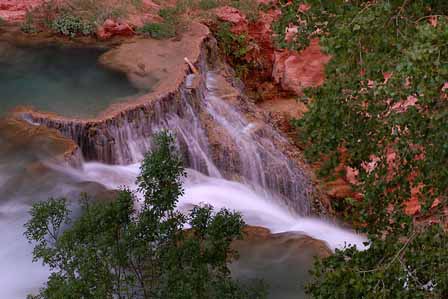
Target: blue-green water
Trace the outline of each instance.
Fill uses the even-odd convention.
[[[132,86],[124,74],[113,72],[102,67],[97,63],[99,56],[105,51],[92,48],[30,47],[17,47],[4,42],[0,42],[0,115],[19,105],[32,106],[38,110],[53,112],[66,116],[85,117],[93,117],[106,108],[112,103],[123,100],[127,97],[137,94],[138,90]]]

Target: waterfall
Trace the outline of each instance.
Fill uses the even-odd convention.
[[[224,100],[228,95],[219,93],[218,76],[212,72],[208,72],[205,77],[206,86],[203,104],[207,112],[219,126],[224,129],[225,133],[237,149],[238,157],[229,161],[218,161],[221,170],[234,170],[242,176],[243,181],[259,191],[264,190],[270,190],[283,196],[287,205],[292,207],[303,215],[308,215],[310,211],[310,182],[303,170],[296,166],[280,149],[285,148],[288,142],[269,125],[258,122],[249,122],[244,115],[233,106]]]
[[[22,117],[30,123],[43,125],[59,130],[63,135],[72,139],[78,144],[86,160],[112,164],[125,165],[140,162],[145,154],[151,147],[151,135],[162,129],[168,129],[175,134],[179,150],[187,167],[212,177],[239,181],[248,185],[254,190],[280,201],[300,215],[310,215],[315,190],[304,170],[286,154],[292,148],[287,140],[274,130],[266,121],[256,107],[241,96],[241,92],[229,82],[215,69],[210,69],[206,62],[207,54],[203,53],[199,63],[200,75],[187,74],[184,82],[177,90],[147,101],[142,105],[124,110],[108,118],[85,121],[73,119],[56,118],[33,112],[23,112]]]
[[[344,247],[344,241],[361,246],[364,238],[324,220],[307,217],[315,212],[317,193],[309,176],[297,157],[297,149],[270,125],[266,115],[246,99],[223,67],[209,61],[216,52],[207,45],[210,40],[204,42],[201,55],[196,63],[201,74],[185,74],[184,82],[173,91],[149,94],[137,101],[124,104],[118,109],[94,119],[77,119],[23,109],[13,115],[14,121],[21,123],[17,126],[27,134],[13,134],[30,147],[31,158],[18,168],[15,160],[6,155],[4,159],[19,174],[15,174],[8,168],[2,168],[0,175],[0,188],[6,196],[6,201],[0,205],[0,241],[9,246],[0,249],[1,266],[0,271],[7,279],[0,283],[0,298],[22,298],[29,292],[35,293],[47,278],[49,269],[42,268],[41,264],[32,264],[32,249],[22,235],[22,225],[28,218],[29,204],[50,197],[64,197],[74,201],[81,191],[96,194],[126,186],[136,191],[135,181],[139,171],[139,164],[152,145],[152,136],[162,129],[168,129],[175,134],[179,151],[183,158],[188,175],[184,182],[185,193],[179,200],[177,208],[181,211],[189,210],[193,206],[209,202],[215,209],[226,208],[241,212],[247,224],[266,227],[274,233],[289,232],[299,232],[324,241],[332,249]],[[19,157],[20,164],[24,155],[19,148],[3,146]],[[44,143],[45,138],[33,140],[39,133],[43,136],[51,135],[54,142]],[[34,146],[43,146],[44,154],[36,155]],[[28,122],[25,126],[16,116]],[[22,279],[24,272],[28,275],[26,281]],[[69,143],[60,147],[61,140]]]

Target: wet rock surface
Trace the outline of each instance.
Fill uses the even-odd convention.
[[[246,227],[244,230],[245,233],[244,240],[234,241],[233,248],[237,250],[240,258],[231,265],[231,269],[235,271],[237,279],[250,283],[251,279],[261,279],[269,286],[269,291],[268,298],[284,299],[295,298],[307,298],[304,292],[303,286],[309,281],[310,277],[308,272],[312,265],[315,256],[326,257],[332,253],[326,246],[324,242],[296,233],[286,233],[272,234],[269,230],[259,227]]]
[[[16,198],[39,196],[39,190],[53,186],[58,179],[58,175],[50,169],[49,165],[59,165],[77,168],[81,167],[82,157],[78,146],[71,140],[64,137],[56,130],[48,128],[44,126],[33,126],[19,119],[9,117],[0,119],[0,189],[3,195],[4,195],[0,201],[10,200]]]

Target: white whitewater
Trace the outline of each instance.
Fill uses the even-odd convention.
[[[185,194],[179,201],[178,207],[179,211],[186,211],[195,205],[206,203],[212,205],[215,209],[226,208],[241,212],[247,224],[266,227],[275,233],[286,232],[298,232],[326,242],[330,249],[342,248],[346,244],[355,244],[362,249],[365,238],[349,230],[340,228],[337,224],[319,219],[301,216],[293,212],[285,206],[281,205],[280,201],[269,197],[270,193],[257,192],[242,183],[230,181],[222,178],[207,176],[189,168],[184,182]],[[23,225],[28,219],[27,213],[30,207],[28,204],[10,201],[0,206],[0,266],[0,298],[17,299],[24,299],[27,294],[36,292],[46,280],[49,272],[40,262],[32,264],[32,246],[28,244],[23,235],[24,229]],[[100,163],[90,162],[84,164],[82,169],[51,166],[62,175],[71,177],[74,182],[90,181],[99,183],[112,190],[126,186],[135,190],[135,181],[139,171],[139,164],[123,165],[108,165]]]
[[[186,179],[184,183],[185,193],[178,203],[178,210],[183,211],[188,210],[193,206],[203,204],[210,204],[216,209],[226,208],[241,212],[247,224],[269,228],[273,233],[288,232],[298,232],[326,242],[330,249],[342,248],[347,244],[353,244],[360,248],[364,248],[365,238],[350,230],[341,228],[335,223],[316,218],[300,216],[281,204],[276,200],[268,197],[270,193],[258,193],[244,184],[220,178],[206,176],[192,169],[188,169]],[[83,170],[70,169],[70,174],[77,177],[100,183],[110,189],[115,189],[125,186],[135,190],[135,181],[139,171],[139,163],[126,166],[115,166],[98,163],[86,163]]]
[[[19,204],[8,204],[0,206],[0,298],[9,299],[25,299],[26,295],[37,291],[42,285],[49,273],[50,272],[39,263],[32,263],[32,245],[27,243],[23,234],[24,229],[23,225],[27,220],[26,214],[30,206]]]
[[[178,208],[181,212],[188,210],[193,206],[205,203],[212,205],[215,209],[226,208],[241,212],[247,224],[266,227],[275,233],[286,232],[298,232],[326,242],[330,249],[342,248],[346,244],[354,244],[363,249],[365,238],[332,222],[310,217],[310,201],[304,188],[309,185],[308,178],[274,145],[273,138],[279,143],[288,142],[271,128],[259,131],[253,129],[255,125],[246,119],[242,113],[218,96],[214,73],[208,73],[205,77],[206,87],[200,100],[201,114],[205,112],[223,131],[237,149],[238,158],[228,161],[224,158],[219,161],[212,159],[209,141],[198,112],[193,106],[187,94],[182,96],[182,106],[173,110],[183,110],[179,115],[173,111],[155,110],[156,118],[152,119],[148,131],[143,132],[143,124],[127,123],[113,133],[120,150],[116,155],[119,162],[132,161],[130,165],[109,165],[96,162],[82,163],[82,168],[74,168],[67,166],[49,165],[52,169],[76,183],[96,182],[111,190],[126,186],[135,189],[135,181],[139,171],[139,163],[143,157],[143,153],[152,145],[147,136],[163,128],[171,129],[181,141],[179,147],[187,150],[188,175],[184,182],[185,194],[179,201]],[[26,295],[42,286],[48,275],[48,271],[39,263],[32,263],[32,247],[26,241],[23,235],[29,204],[21,203],[10,200],[0,205],[0,298],[11,299],[23,299]],[[229,172],[234,170],[241,182],[228,180]],[[57,192],[50,193],[42,186],[43,195],[64,196]],[[5,180],[0,172],[0,190]],[[62,185],[55,182],[55,186]]]

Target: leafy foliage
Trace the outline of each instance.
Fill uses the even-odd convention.
[[[164,7],[159,10],[159,15],[165,20],[161,23],[147,23],[142,27],[138,29],[138,32],[146,36],[151,37],[157,39],[164,39],[174,37],[181,32],[186,30],[186,25],[189,21],[185,21],[183,14],[189,9],[194,7],[194,3],[190,0],[178,0],[175,6],[171,7]]]
[[[143,26],[137,30],[139,33],[152,38],[159,39],[164,39],[174,37],[176,34],[176,29],[174,25],[170,23],[165,22],[163,23],[147,23]]]
[[[248,38],[245,34],[236,34],[231,31],[231,24],[224,22],[219,23],[215,33],[216,38],[220,49],[227,58],[236,71],[236,75],[240,78],[245,78],[251,69],[255,69],[256,62],[251,61],[247,61],[246,56],[250,50],[250,42]]]
[[[171,7],[172,6],[162,8],[160,9],[159,14],[166,22],[170,22],[173,23],[178,21],[177,19],[181,17],[181,15],[187,12],[188,10],[196,8],[196,1],[192,0],[177,0],[176,5]],[[214,0],[208,0],[211,1],[211,2]]]
[[[446,276],[446,270],[448,263],[448,256],[446,252],[448,241],[448,236],[439,225],[432,225],[419,232],[415,232],[406,238],[404,242],[387,240],[378,240],[372,243],[369,249],[365,251],[359,251],[352,247],[342,250],[337,250],[333,256],[324,260],[318,260],[312,272],[315,279],[308,287],[308,291],[316,298],[407,298],[411,299],[426,298],[448,298],[448,280]]]
[[[350,247],[317,264],[314,272],[317,282],[311,285],[310,292],[317,298],[445,298],[448,278],[441,275],[448,266],[445,254],[436,248],[447,248],[447,233],[439,227],[447,223],[444,209],[448,204],[448,146],[447,142],[448,122],[448,49],[445,44],[448,37],[448,3],[444,1],[421,0],[363,1],[311,1],[294,1],[289,5],[282,6],[282,15],[275,28],[280,46],[301,50],[307,46],[311,38],[320,37],[322,47],[332,58],[326,69],[326,82],[321,87],[304,91],[307,98],[311,98],[310,110],[300,121],[296,121],[301,139],[307,143],[307,157],[314,161],[321,159],[326,161],[323,166],[327,173],[339,164],[342,153],[349,166],[358,171],[356,189],[363,196],[362,200],[348,200],[340,207],[350,211],[347,215],[370,238],[370,248],[362,253]],[[289,44],[285,42],[285,27],[297,26],[298,32]],[[415,211],[409,211],[410,200],[419,207],[418,218],[411,216]],[[427,284],[431,282],[433,286],[430,292]],[[429,227],[426,222],[436,223]]]
[[[32,14],[28,12],[25,17],[25,19],[20,28],[22,32],[31,34],[39,32],[38,31],[34,24],[34,19]]]
[[[89,35],[94,33],[94,25],[90,22],[85,21],[81,17],[73,15],[69,13],[65,13],[56,17],[51,23],[51,27],[55,32],[60,33],[66,36],[74,37],[78,35]]]
[[[137,182],[143,198],[142,207],[136,210],[134,206],[136,199],[134,193],[126,189],[121,190],[115,201],[93,203],[85,197],[81,203],[82,214],[76,221],[70,221],[66,201],[62,199],[54,199],[34,205],[31,211],[31,219],[26,225],[26,237],[36,245],[33,254],[35,261],[40,260],[51,268],[52,273],[45,287],[41,289],[40,294],[31,298],[194,298],[260,298],[259,290],[245,289],[231,279],[227,263],[237,256],[230,248],[231,241],[241,237],[241,230],[244,224],[240,214],[223,209],[215,213],[210,206],[196,206],[188,217],[175,211],[175,207],[179,197],[183,194],[182,182],[185,172],[180,159],[175,150],[172,136],[166,133],[162,133],[155,138],[155,149],[145,157]],[[187,223],[191,226],[190,230],[184,232],[183,227]],[[61,233],[65,223],[70,225]]]
[[[65,36],[74,37],[81,35],[89,35],[93,34],[97,25],[103,24],[106,19],[112,19],[114,20],[126,17],[131,12],[139,11],[142,7],[142,0],[114,0],[108,1],[86,0],[67,0],[63,1],[53,0],[47,0],[41,5],[27,12],[30,17],[22,26],[22,31],[31,33],[36,32],[37,28],[41,30],[45,28],[50,29]]]
[[[246,55],[247,51],[246,36],[243,34],[235,34],[231,32],[231,24],[224,22],[218,25],[218,28],[216,33],[216,37],[223,51],[226,56],[230,56],[234,59],[242,59]]]
[[[206,10],[215,8],[219,6],[219,4],[218,0],[200,0],[198,4],[200,9]]]

